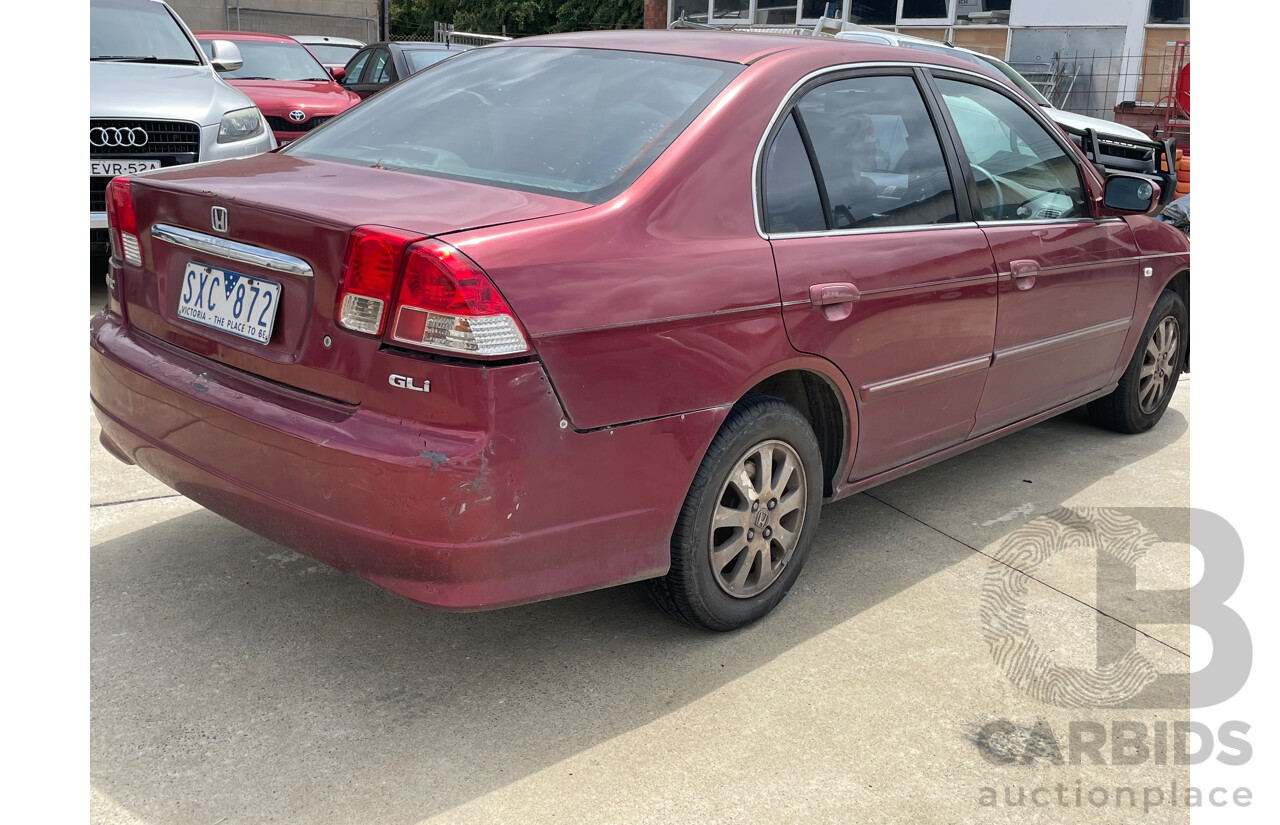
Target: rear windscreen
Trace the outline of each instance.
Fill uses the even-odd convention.
[[[460,54],[373,97],[340,119],[281,150],[285,154],[485,183],[598,203],[613,197],[638,177],[743,67],[733,63],[609,50],[532,47],[481,48]]]
[[[323,63],[328,64],[345,65],[356,53],[360,47],[334,44],[304,44],[309,51],[319,60]]]

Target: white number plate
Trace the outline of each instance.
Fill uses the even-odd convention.
[[[161,162],[157,159],[150,160],[91,160],[90,176],[111,176],[128,175],[148,170],[161,168]]]
[[[281,289],[279,284],[199,264],[193,261],[187,263],[179,295],[178,316],[209,327],[264,344],[270,340]]]

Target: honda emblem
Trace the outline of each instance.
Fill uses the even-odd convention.
[[[211,225],[213,230],[220,233],[225,233],[228,228],[228,213],[226,208],[219,206],[214,206],[211,210]]]

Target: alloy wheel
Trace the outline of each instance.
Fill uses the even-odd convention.
[[[713,516],[710,540],[710,561],[715,580],[724,593],[739,599],[750,598],[767,589],[780,575],[790,560],[799,540],[807,506],[808,487],[802,462],[794,449],[781,440],[767,440],[750,448],[735,465],[721,491]]]
[[[1177,374],[1175,361],[1179,353],[1179,326],[1175,318],[1167,316],[1157,325],[1146,345],[1139,377],[1138,396],[1139,406],[1143,413],[1151,414],[1159,407]]]

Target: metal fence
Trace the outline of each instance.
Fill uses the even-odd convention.
[[[508,41],[514,38],[505,34],[505,26],[502,33],[459,32],[450,24],[435,21],[431,31],[427,31],[421,26],[407,28],[399,26],[393,20],[391,39],[403,42],[436,42],[475,46],[481,46],[496,42]]]
[[[294,34],[320,35],[358,39],[367,43],[379,40],[379,25],[376,9],[366,8],[364,16],[288,11],[227,4],[226,11],[229,28],[237,31]]]
[[[1182,111],[1177,102],[1176,76],[1183,66],[1189,64],[1190,45],[1170,43],[1163,48],[1138,54],[1057,51],[1038,62],[1010,61],[1010,65],[1027,79],[1056,107],[1068,111],[1109,120],[1122,120],[1145,132],[1165,136],[1188,132],[1189,112]]]

